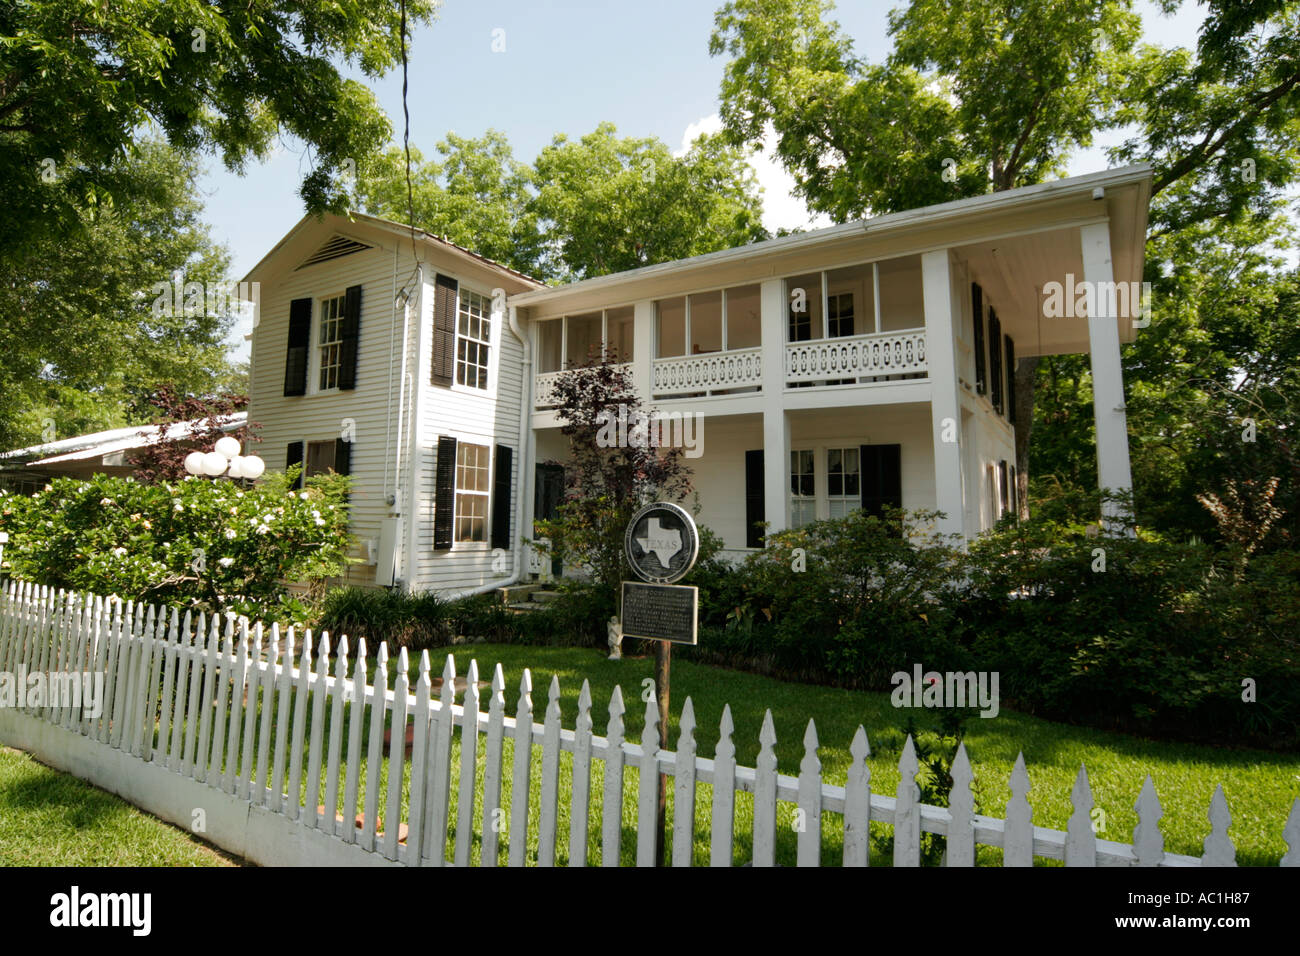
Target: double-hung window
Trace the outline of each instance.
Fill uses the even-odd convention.
[[[858,447],[834,448],[827,450],[827,471],[829,515],[832,519],[844,517],[861,506],[861,478]]]
[[[828,334],[831,338],[850,336],[854,334],[854,312],[853,293],[849,292],[829,295],[827,315],[828,319]]]
[[[319,389],[323,391],[338,388],[342,362],[342,337],[346,296],[340,295],[322,300],[320,309],[319,366]]]
[[[471,444],[462,442],[457,444],[455,495],[455,542],[485,542],[490,490],[490,466],[491,450],[489,446]]]
[[[816,520],[815,453],[811,450],[793,450],[790,454],[791,469],[791,528],[799,528]]]
[[[459,385],[482,389],[488,389],[488,372],[492,322],[491,317],[490,300],[480,294],[461,287],[459,296],[457,358],[457,381]]]

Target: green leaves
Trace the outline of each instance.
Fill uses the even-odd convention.
[[[340,574],[348,561],[348,479],[333,475],[308,479],[305,490],[292,489],[296,469],[245,489],[232,481],[191,478],[149,486],[127,478],[98,476],[90,480],[57,479],[43,492],[30,498],[0,492],[0,528],[11,535],[4,554],[6,570],[14,576],[46,585],[153,601],[215,612],[229,610],[264,619],[281,619],[292,607],[285,584]]]

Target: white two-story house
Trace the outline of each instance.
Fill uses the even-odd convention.
[[[252,419],[262,423],[269,465],[283,444],[287,463],[301,454],[311,471],[330,466],[328,446],[344,418],[356,419],[349,460],[340,440],[332,453],[356,478],[354,529],[367,562],[351,570],[353,581],[465,590],[503,585],[528,573],[520,537],[559,503],[567,448],[550,395],[555,375],[602,353],[626,364],[638,393],[657,413],[692,417],[696,447],[688,459],[700,507],[697,520],[717,533],[733,558],[762,545],[762,532],[885,505],[944,512],[939,530],[973,538],[1014,507],[1014,366],[1024,356],[1087,352],[1092,363],[1100,487],[1131,488],[1120,351],[1143,323],[1135,308],[1141,281],[1151,175],[1147,167],[1130,167],[909,211],[550,288],[432,237],[417,235],[418,275],[409,228],[368,218],[305,220],[248,277],[263,281],[261,319],[254,334]],[[332,379],[335,312],[347,316],[352,285],[362,284],[360,338],[344,353],[358,368],[356,379]]]

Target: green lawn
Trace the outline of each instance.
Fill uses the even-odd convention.
[[[229,866],[230,860],[188,834],[141,811],[127,803],[72,776],[48,768],[22,752],[0,747],[0,866]]]

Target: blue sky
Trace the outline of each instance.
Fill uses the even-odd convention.
[[[530,162],[557,132],[579,137],[607,119],[624,135],[657,136],[677,150],[689,131],[714,128],[724,59],[709,57],[708,41],[719,0],[528,0],[445,0],[437,23],[416,32],[410,52],[411,143],[429,155],[448,129],[470,137],[492,127],[506,132],[519,159]],[[228,172],[211,158],[202,185],[213,238],[231,249],[233,276],[243,276],[304,213],[296,189],[311,160],[296,142],[286,141],[272,158],[249,166],[242,176]],[[834,14],[861,56],[878,62],[888,54],[887,15],[894,2],[841,2]],[[758,157],[755,165],[765,192],[765,220],[770,227],[816,225],[798,199],[789,195],[789,180],[775,165]],[[1193,45],[1203,11],[1189,3],[1172,18],[1161,17],[1147,0],[1139,0],[1148,39],[1163,45]],[[382,80],[368,81],[391,120],[399,143],[402,127],[400,69]],[[1073,158],[1072,175],[1106,167],[1100,145]],[[492,51],[496,30],[504,31],[504,52]],[[236,329],[231,342],[244,354],[243,329]]]

